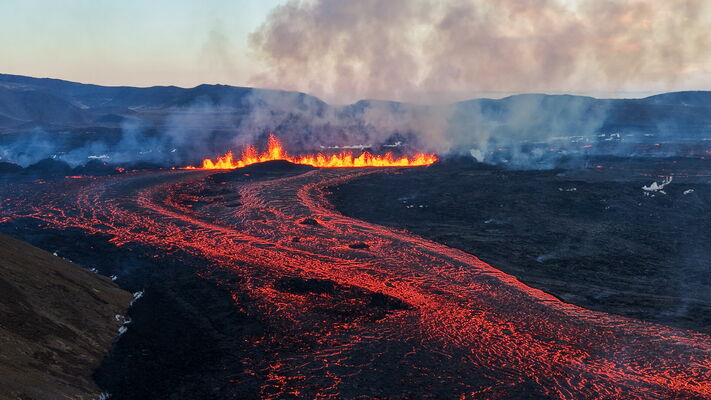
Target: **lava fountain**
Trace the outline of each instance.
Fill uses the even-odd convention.
[[[188,166],[187,169],[201,169],[205,170],[226,169],[235,169],[262,162],[278,160],[284,160],[296,164],[308,165],[323,168],[370,167],[409,167],[430,165],[437,161],[437,156],[433,154],[418,153],[411,157],[404,157],[396,158],[390,151],[381,156],[363,152],[356,157],[350,152],[342,152],[337,154],[327,155],[321,153],[299,156],[290,156],[273,133],[269,135],[267,151],[260,154],[254,146],[250,145],[244,148],[240,159],[234,160],[234,154],[230,151],[215,161],[208,158],[204,159],[200,167]]]

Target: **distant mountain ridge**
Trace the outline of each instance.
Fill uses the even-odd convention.
[[[497,162],[491,153],[505,149],[505,163],[525,154],[524,161],[541,158],[541,148],[549,148],[547,157],[581,152],[584,145],[612,139],[626,144],[641,143],[704,141],[711,138],[711,91],[691,91],[667,93],[642,98],[604,99],[574,95],[519,94],[498,99],[479,98],[443,105],[424,105],[382,100],[363,100],[347,105],[331,105],[312,95],[296,92],[207,84],[189,88],[170,86],[138,87],[92,85],[54,79],[0,74],[0,160],[27,165],[48,157],[61,157],[72,165],[79,165],[94,157],[105,155],[114,163],[151,162],[163,165],[184,165],[225,153],[229,149],[238,149],[246,143],[257,144],[263,142],[269,132],[276,132],[290,150],[311,152],[346,145],[362,145],[377,151],[428,151],[478,154],[477,158]],[[594,151],[599,154],[631,154],[635,151],[625,147],[598,146]]]
[[[146,88],[126,87],[111,87],[79,83],[47,78],[34,78],[22,76],[0,74],[0,128],[23,128],[33,124],[46,128],[59,127],[75,127],[82,124],[86,125],[94,121],[102,122],[109,115],[133,115],[135,109],[144,110],[168,108],[189,102],[201,96],[207,96],[212,100],[223,100],[230,94],[234,100],[250,92],[249,88],[231,88],[227,91],[218,90],[207,94],[203,85],[189,90],[172,86],[159,86]],[[51,105],[53,109],[43,112],[37,112],[47,104]]]
[[[201,85],[191,88],[172,86],[137,87],[123,86],[105,86],[79,83],[51,78],[36,78],[18,75],[0,74],[0,129],[10,130],[26,128],[33,125],[49,128],[75,127],[79,125],[110,124],[122,121],[121,116],[133,116],[138,112],[159,111],[204,102],[246,112],[249,105],[244,102],[248,95],[257,92],[299,97],[313,104],[318,104],[324,108],[332,107],[355,112],[371,104],[385,104],[395,109],[408,103],[376,100],[362,100],[346,106],[331,106],[314,96],[302,93],[221,85]],[[572,104],[585,107],[593,111],[601,109],[612,110],[612,115],[605,125],[624,127],[631,124],[647,124],[669,118],[670,113],[678,115],[681,110],[686,119],[701,121],[705,124],[711,123],[711,91],[685,91],[667,93],[636,99],[599,99],[587,96],[569,95],[522,94],[498,99],[479,98],[453,103],[461,113],[475,107],[483,110],[495,120],[517,105],[528,102],[543,104],[547,109],[554,108],[564,110]],[[416,108],[438,107],[423,105]]]

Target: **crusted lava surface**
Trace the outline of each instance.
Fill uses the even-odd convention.
[[[408,231],[475,255],[487,263],[563,300],[583,307],[695,330],[711,334],[711,229],[711,161],[700,159],[629,159],[601,158],[589,162],[589,168],[569,170],[513,171],[482,165],[448,162],[430,168],[364,176],[332,190],[331,201],[346,215]],[[673,181],[659,191],[642,189],[671,176]]]
[[[119,273],[118,284],[145,293],[130,312],[134,321],[97,374],[97,381],[116,398],[468,398],[699,398],[710,397],[711,348],[706,334],[581,308],[526,285],[468,253],[412,234],[341,215],[327,199],[327,189],[385,169],[295,170],[287,165],[265,172],[255,165],[252,170],[136,172],[113,176],[21,182],[5,185],[1,207],[2,229],[109,274]]]

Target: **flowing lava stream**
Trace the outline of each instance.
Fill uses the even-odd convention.
[[[254,339],[254,347],[271,340],[281,350],[266,361],[252,360],[248,365],[266,376],[259,396],[266,398],[370,398],[377,397],[418,398],[422,397],[604,399],[711,399],[711,339],[705,335],[579,308],[525,285],[467,253],[402,232],[346,217],[336,212],[326,200],[327,188],[372,172],[390,173],[398,169],[320,169],[293,176],[261,181],[216,180],[216,171],[179,171],[126,174],[118,177],[90,178],[41,184],[18,185],[2,203],[4,221],[29,216],[52,228],[79,227],[90,233],[111,234],[116,245],[134,242],[151,245],[167,254],[179,248],[214,262],[215,267],[240,276],[254,303],[246,306],[235,296],[236,307],[253,307],[279,335]],[[274,281],[285,276],[328,279],[342,292],[302,293],[279,290]],[[350,313],[358,295],[335,301],[336,293],[382,293],[381,305],[385,312],[375,317]],[[370,248],[351,248],[352,243],[366,243]],[[305,218],[314,218],[318,223],[303,224]]]
[[[264,153],[259,154],[254,146],[248,146],[243,150],[242,157],[238,160],[234,160],[234,156],[231,151],[214,161],[210,159],[204,159],[201,167],[190,166],[186,169],[202,169],[206,170],[223,169],[234,169],[258,163],[279,160],[288,161],[295,164],[332,168],[359,167],[409,167],[430,165],[437,161],[437,157],[433,154],[418,153],[411,158],[407,157],[395,158],[390,152],[380,157],[365,151],[355,158],[351,152],[343,152],[339,154],[327,155],[319,153],[315,155],[291,156],[285,151],[281,143],[274,134],[269,134],[268,147]]]

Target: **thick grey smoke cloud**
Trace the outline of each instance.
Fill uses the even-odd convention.
[[[343,104],[363,98],[397,99],[409,102],[361,101],[338,107],[299,92],[206,86],[197,87],[155,104],[145,99],[136,99],[130,113],[117,109],[124,121],[119,137],[109,140],[98,135],[78,145],[64,143],[59,135],[38,130],[0,144],[0,158],[26,165],[48,156],[57,156],[73,164],[81,164],[91,157],[107,156],[112,163],[153,162],[165,165],[185,165],[251,144],[263,144],[268,132],[276,132],[292,152],[310,152],[347,145],[371,146],[375,150],[393,149],[435,152],[439,154],[471,154],[481,160],[526,168],[544,165],[551,155],[564,157],[597,140],[596,136],[610,120],[641,129],[673,132],[679,125],[675,116],[649,118],[665,109],[629,104],[616,109],[611,102],[582,97],[519,96],[493,101],[485,99],[451,103],[452,98],[472,98],[483,92],[508,92],[616,90],[700,84],[694,89],[703,89],[711,80],[711,2],[702,0],[671,0],[663,2],[648,0],[358,0],[292,0],[276,8],[250,39],[255,54],[266,69],[254,79],[259,86],[302,90],[322,97],[333,104]],[[238,68],[230,39],[217,27],[210,32],[200,57],[226,74]],[[690,126],[708,126],[704,119],[686,109],[678,115]],[[630,117],[620,118],[620,110],[631,110]]]
[[[603,91],[632,89],[661,90],[673,87],[708,85],[711,72],[711,2],[701,0],[540,0],[530,1],[508,0],[364,0],[360,1],[320,0],[303,1],[293,0],[274,9],[266,21],[251,37],[252,46],[267,68],[253,79],[257,85],[307,91],[334,102],[348,102],[363,98],[376,98],[423,102],[469,98],[476,92]]]

